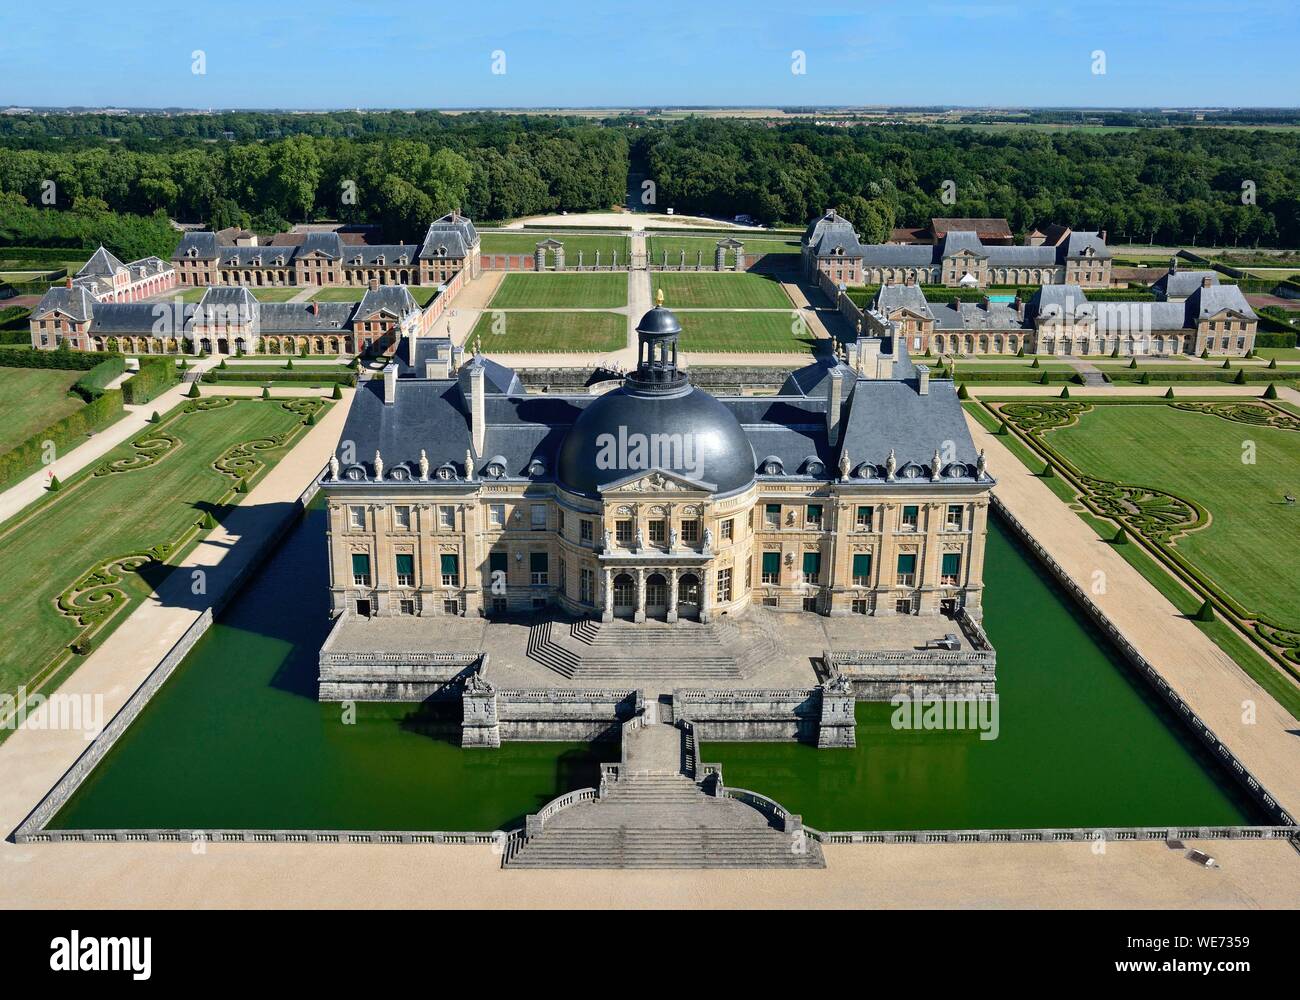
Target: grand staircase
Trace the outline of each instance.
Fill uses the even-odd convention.
[[[527,656],[567,678],[595,685],[662,682],[687,683],[694,681],[738,679],[742,676],[736,653],[744,648],[736,629],[727,623],[659,622],[632,623],[625,621],[602,623],[586,619],[567,623],[548,619],[533,624],[528,637]]]
[[[693,739],[688,741],[689,731],[639,718],[625,724],[623,762],[609,770],[598,797],[587,797],[552,812],[540,822],[530,822],[526,838],[506,853],[505,868],[565,869],[570,868],[686,869],[695,868],[823,868],[825,864],[819,842],[804,833],[799,823],[782,822],[737,798],[708,794],[691,776],[696,770]]]

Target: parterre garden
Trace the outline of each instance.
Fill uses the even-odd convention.
[[[1184,586],[1208,602],[1201,616],[1214,613],[1241,627],[1272,660],[1300,678],[1300,564],[1294,559],[1300,534],[1300,505],[1286,499],[1300,494],[1300,416],[1266,400],[1101,400],[1077,401],[985,401],[984,406],[1016,436],[1009,441],[1038,455],[1091,515],[1121,525],[1132,543],[1144,545]]]
[[[0,545],[7,556],[0,565],[0,633],[18,639],[0,650],[0,693],[52,687],[145,597],[205,530],[216,525],[244,492],[286,453],[295,440],[331,404],[319,399],[265,400],[212,396],[191,400],[1,526]]]

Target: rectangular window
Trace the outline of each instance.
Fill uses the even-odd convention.
[[[856,614],[865,615],[869,614],[869,602],[865,599],[854,599],[852,602],[852,613]]]
[[[348,507],[348,528],[354,530],[364,530],[365,526],[365,507],[361,505],[352,505]]]
[[[762,570],[761,581],[765,584],[780,584],[781,553],[777,551],[767,551],[762,554]]]
[[[723,541],[731,541],[734,536],[734,519],[727,519],[721,522],[721,537]]]
[[[901,530],[906,531],[917,531],[919,523],[919,507],[915,505],[906,505],[902,507],[901,524]]]
[[[698,520],[691,519],[682,521],[681,525],[682,537],[684,543],[693,544],[698,542],[700,536]]]
[[[941,585],[958,585],[961,568],[961,554],[955,552],[943,553],[941,571]]]
[[[455,510],[454,506],[448,505],[442,505],[438,507],[439,527],[443,529],[450,529],[454,528],[455,520]]]
[[[666,521],[661,519],[648,521],[649,537],[650,542],[656,544],[663,544],[666,540],[666,534],[667,530]]]
[[[821,505],[808,505],[806,509],[806,526],[813,529],[820,529],[822,522],[822,515],[823,509]]]
[[[717,599],[719,603],[729,603],[732,599],[731,595],[732,591],[732,570],[729,568],[718,570],[717,581]]]
[[[618,544],[626,547],[632,544],[634,535],[633,522],[627,519],[616,520],[615,527],[615,536]]]
[[[945,530],[950,531],[959,531],[963,530],[965,509],[963,505],[957,504],[949,504],[947,508],[945,523]]]
[[[404,554],[400,553],[395,555],[397,586],[402,587],[409,587],[414,586],[414,554]]]
[[[819,581],[820,571],[821,556],[820,552],[804,552],[803,557],[802,569],[804,581],[815,584]]]
[[[489,504],[489,523],[495,527],[500,527],[504,525],[505,521],[504,504]]]
[[[532,531],[545,530],[547,527],[547,510],[545,505],[535,504],[530,506],[530,526]]]
[[[549,575],[549,554],[545,552],[533,552],[529,554],[530,576],[530,584],[535,585],[544,585],[548,583]]]
[[[459,556],[455,553],[442,553],[440,557],[440,570],[443,586],[459,586]]]
[[[872,561],[872,553],[854,553],[853,558],[852,568],[853,586],[869,586]]]
[[[415,611],[415,601],[408,599],[404,599],[399,602],[399,614],[409,616],[414,615]]]
[[[565,513],[563,509],[559,509],[557,512],[557,532],[562,537],[565,531]]]
[[[909,615],[913,614],[913,602],[911,598],[907,598],[895,601],[896,613],[902,615]]]
[[[562,557],[558,561],[558,571],[557,590],[560,595],[567,595],[566,583],[567,581],[567,567],[566,562]]]
[[[580,522],[580,538],[581,542],[589,544],[593,542],[593,522],[589,519],[582,519]]]
[[[593,571],[588,569],[582,569],[580,572],[580,601],[588,604],[593,603],[594,579]]]
[[[778,504],[766,504],[764,513],[765,525],[770,528],[779,528],[781,521],[781,506]]]
[[[897,569],[897,584],[901,586],[915,586],[915,572],[917,557],[914,553],[903,553],[898,556]]]
[[[460,606],[457,600],[452,599],[443,601],[443,610],[445,614],[450,615],[459,616],[460,612]]]
[[[873,518],[874,508],[871,506],[860,506],[856,507],[855,526],[856,530],[869,532],[873,530]]]
[[[353,582],[355,586],[370,586],[370,558],[368,554],[354,553],[351,558]]]
[[[410,506],[401,505],[393,507],[394,523],[395,529],[400,530],[410,530],[411,526],[411,510]]]
[[[488,564],[489,573],[488,585],[494,593],[504,593],[507,585],[508,575],[508,553],[504,552],[494,551],[489,553]]]

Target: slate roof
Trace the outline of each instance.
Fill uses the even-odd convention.
[[[923,266],[939,264],[947,257],[963,251],[987,259],[991,265],[1019,267],[1048,267],[1085,256],[1089,252],[1099,260],[1113,256],[1098,232],[1069,232],[1058,245],[1029,246],[987,245],[982,242],[977,231],[969,228],[947,229],[933,245],[889,243],[862,245],[852,233],[852,226],[836,213],[830,212],[810,224],[805,234],[805,242],[820,256],[828,255],[835,246],[843,244],[849,256],[861,256],[867,266]],[[968,223],[996,222],[1000,220],[934,220],[935,222]]]
[[[437,258],[441,257],[458,258],[467,256],[471,248],[478,243],[478,235],[471,221],[457,212],[452,212],[434,221],[429,227],[421,246],[419,256],[423,258]]]
[[[183,235],[181,240],[172,256],[173,261],[190,257],[202,260],[212,260],[217,258],[219,249],[216,233],[208,232],[188,232]]]
[[[1202,286],[1202,280],[1209,277],[1212,285],[1220,285],[1220,278],[1218,272],[1211,270],[1166,271],[1151,286],[1158,297],[1171,300],[1178,299],[1185,299]]]
[[[405,285],[383,285],[376,288],[367,289],[356,309],[357,318],[367,318],[381,312],[387,312],[398,319],[420,308]]]
[[[180,330],[173,328],[167,331],[166,336],[176,336],[191,325],[197,307],[193,304],[165,304],[161,312],[158,303],[105,303],[97,305],[89,329],[90,335],[109,336],[120,334],[140,335],[150,334],[155,330],[160,318],[176,309],[180,310]]]
[[[194,259],[219,260],[224,266],[259,267],[253,261],[260,258],[263,266],[276,266],[271,261],[282,255],[287,265],[300,257],[315,254],[342,261],[345,266],[374,266],[382,256],[385,266],[397,265],[401,256],[406,255],[408,266],[423,258],[464,258],[479,239],[471,219],[453,212],[431,223],[421,244],[369,244],[357,234],[332,231],[274,235],[265,245],[255,247],[222,245],[218,235],[211,232],[191,232],[184,234],[172,259],[177,260],[189,257],[192,249]]]
[[[907,309],[929,319],[935,317],[919,285],[894,285],[881,285],[872,306],[878,311],[886,315],[900,309]]]
[[[31,319],[43,319],[57,311],[62,313],[79,322],[90,319],[95,309],[96,304],[93,297],[85,287],[78,285],[69,286],[52,286],[43,296],[31,314]]]
[[[984,330],[1009,330],[1030,325],[1018,315],[1013,305],[1005,302],[973,303],[955,301],[934,308],[935,329],[941,331]]]
[[[336,302],[302,303],[287,302],[283,303],[259,303],[257,309],[259,333],[264,335],[287,333],[335,333],[348,331],[355,308],[354,303]],[[314,304],[316,311],[311,310]]]
[[[940,239],[947,233],[955,229],[973,232],[982,238],[999,239],[1010,239],[1013,235],[1006,218],[931,218],[930,231],[936,239]]]
[[[111,276],[124,269],[126,265],[101,245],[78,272],[77,277],[98,275]]]

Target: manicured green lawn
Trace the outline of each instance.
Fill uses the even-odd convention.
[[[486,354],[533,352],[604,352],[622,349],[627,343],[627,321],[623,314],[599,312],[558,312],[506,312],[486,313],[481,316],[470,337],[469,344],[481,337],[482,349]]]
[[[627,304],[627,275],[620,272],[604,273],[580,273],[506,274],[488,306],[492,309],[529,308],[596,308],[605,309],[622,307]]]
[[[523,254],[532,255],[539,242],[552,238],[564,244],[567,267],[577,267],[580,250],[582,253],[584,266],[596,265],[596,252],[600,251],[600,265],[611,265],[616,251],[619,264],[626,267],[629,253],[627,236],[618,235],[569,235],[561,233],[524,232],[520,233],[482,233],[480,253],[485,254]],[[548,265],[553,261],[548,253]]]
[[[79,397],[67,395],[67,389],[85,373],[78,371],[0,367],[0,414],[4,415],[0,423],[0,453],[5,452],[65,416],[81,408],[85,404]]]
[[[1281,497],[1300,492],[1300,432],[1255,426],[1167,406],[1095,406],[1073,426],[1051,431],[1046,439],[1084,473],[1107,479],[1161,489],[1200,503],[1211,513],[1210,525],[1176,539],[1175,548],[1245,608],[1292,627],[1300,626],[1300,563],[1296,559],[1296,539],[1300,537],[1300,506],[1287,506]],[[1248,464],[1242,460],[1246,441],[1255,443],[1254,463]]]
[[[792,308],[792,304],[779,282],[753,273],[694,273],[656,272],[651,274],[652,288],[656,291],[662,289],[667,307],[674,310],[697,308],[747,309],[773,309]]]
[[[796,332],[794,312],[721,312],[688,310],[676,313],[682,325],[681,350],[692,352],[773,353],[794,353],[811,351],[815,338],[811,330],[805,327]]]
[[[408,290],[417,303],[421,308],[425,308],[438,294],[437,285],[408,285]]]
[[[29,681],[84,629],[56,607],[59,595],[102,561],[132,554],[162,543],[175,542],[233,487],[235,479],[214,469],[213,462],[234,445],[299,428],[302,417],[277,401],[246,399],[216,409],[181,412],[158,427],[143,431],[135,440],[164,431],[181,440],[152,465],[95,476],[94,469],[138,453],[129,442],[111,451],[100,464],[71,479],[59,493],[48,494],[31,513],[13,518],[0,529],[0,545],[6,556],[0,563],[0,634],[8,639],[0,648],[0,691],[11,692]],[[158,581],[156,563],[146,567],[147,580],[135,572],[125,573],[122,585],[132,606],[144,598]],[[284,454],[285,447],[256,452],[269,468]],[[112,623],[120,622],[129,609],[117,613]]]
[[[694,266],[698,259],[705,268],[713,268],[717,241],[723,237],[654,236],[647,236],[647,249],[651,263],[662,264],[662,254],[667,251],[669,265],[678,265],[681,260],[681,252],[685,252],[687,266]],[[801,251],[799,237],[790,237],[785,239],[748,237],[742,234],[734,237],[743,242],[745,255],[778,254],[797,254]],[[732,261],[732,252],[728,250],[728,263]]]
[[[250,289],[257,300],[261,302],[286,302],[304,290],[298,287],[271,287],[269,288],[254,288]]]
[[[323,288],[310,297],[313,301],[324,302],[360,302],[367,288],[359,287],[346,287],[340,286]]]

